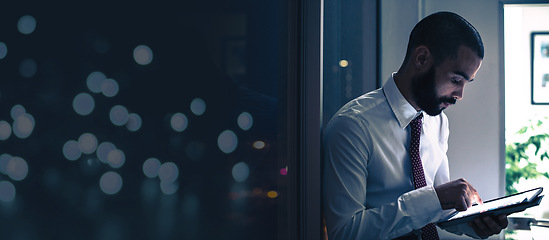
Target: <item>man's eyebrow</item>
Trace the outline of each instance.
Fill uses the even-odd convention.
[[[469,82],[475,81],[473,80],[475,79],[471,79],[465,72],[461,71],[454,71],[455,74],[459,75],[465,79]]]

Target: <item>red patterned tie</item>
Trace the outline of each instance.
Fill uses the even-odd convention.
[[[410,155],[412,166],[414,185],[415,189],[427,186],[420,156],[419,151],[420,138],[422,125],[422,120],[423,114],[419,114],[410,124],[411,128],[411,134]],[[440,240],[434,223],[430,223],[422,228],[422,232],[421,239],[428,240]]]

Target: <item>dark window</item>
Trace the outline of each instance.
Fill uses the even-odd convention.
[[[296,137],[287,131],[288,120],[286,107],[297,102],[288,103],[287,88],[289,80],[287,73],[289,26],[287,1],[243,1],[197,1],[170,5],[152,1],[144,3],[130,1],[123,4],[116,1],[61,4],[56,5],[46,1],[28,1],[0,8],[0,239],[284,239],[289,233],[286,221],[289,215],[288,200],[289,175],[295,174],[289,166],[296,159],[287,158],[286,139]]]

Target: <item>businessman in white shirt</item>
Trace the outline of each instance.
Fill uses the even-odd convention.
[[[459,15],[448,12],[439,12],[426,17],[415,26],[411,33],[405,59],[400,69],[389,77],[383,87],[354,99],[341,108],[328,123],[323,133],[324,166],[323,171],[323,208],[329,239],[439,239],[435,224],[453,210],[463,211],[482,200],[473,186],[463,179],[450,181],[447,156],[448,142],[448,119],[442,111],[462,98],[464,86],[473,81],[484,56],[484,48],[480,35],[474,27]],[[473,222],[444,230],[460,235],[465,234],[474,238],[485,238],[501,232],[508,224],[506,215],[476,218]],[[411,123],[419,124],[419,130],[411,130]],[[419,145],[412,151],[415,140]],[[419,136],[413,137],[411,133],[416,131]]]

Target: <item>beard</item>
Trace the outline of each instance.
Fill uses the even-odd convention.
[[[419,75],[412,79],[412,85],[411,89],[412,93],[412,97],[420,109],[427,113],[428,115],[435,116],[439,115],[445,108],[440,105],[444,103],[456,104],[456,99],[449,97],[442,97],[438,96],[436,91],[435,74],[435,68],[433,65],[425,74]]]

